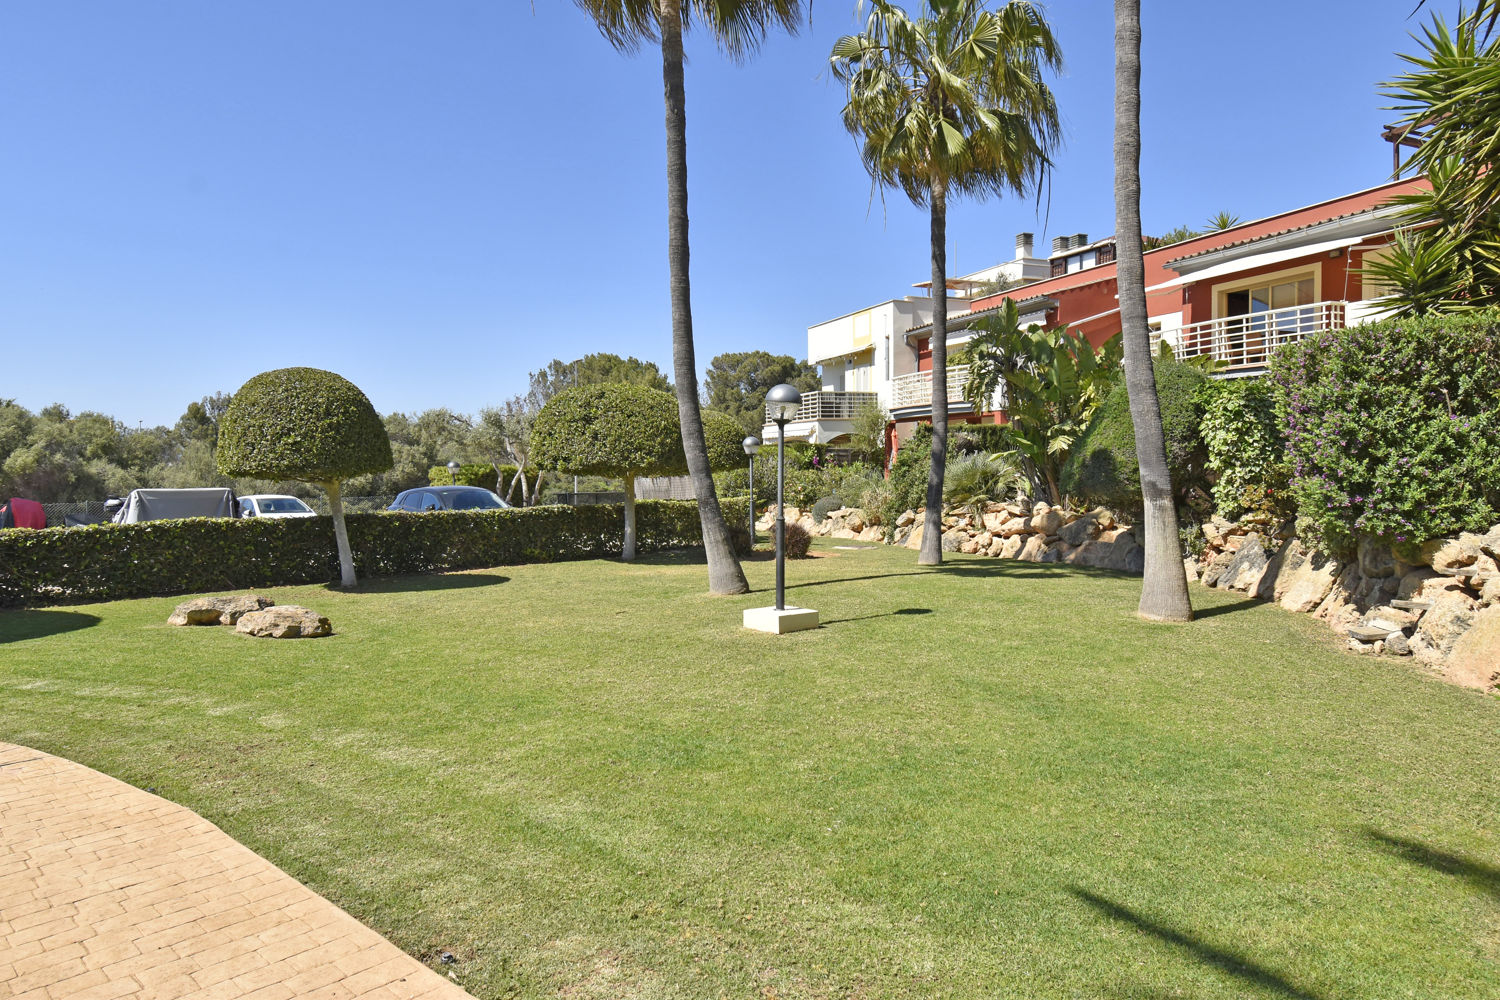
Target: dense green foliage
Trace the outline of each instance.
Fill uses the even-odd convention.
[[[1006,441],[1005,449],[1018,453],[1037,492],[1045,492],[1053,503],[1062,502],[1061,469],[1079,437],[1119,375],[1124,342],[1116,335],[1097,348],[1086,339],[1064,328],[1046,329],[1034,324],[1022,330],[1015,302],[1007,300],[999,312],[975,321],[972,327],[976,332],[964,351],[971,367],[964,397],[973,400],[988,400],[1002,392],[1007,418],[1002,431]]]
[[[805,393],[818,390],[821,386],[821,378],[816,367],[787,355],[774,355],[762,350],[721,354],[713,358],[707,371],[704,386],[708,408],[729,415],[741,429],[741,438],[750,434],[759,437],[765,425],[765,397],[770,388],[786,382]]]
[[[785,477],[784,494],[787,505],[807,509],[824,497],[836,496],[846,500],[852,506],[861,505],[861,499],[867,491],[883,481],[880,467],[866,464],[835,465],[821,464],[811,468],[795,466],[789,453]],[[756,506],[762,509],[776,500],[776,463],[775,448],[762,448],[756,458],[755,473]],[[744,496],[747,490],[746,460],[742,453],[739,467],[715,476],[717,488],[723,496]]]
[[[427,485],[447,486],[452,485],[475,486],[493,491],[497,489],[497,472],[494,466],[478,463],[462,463],[456,473],[445,465],[434,465],[428,469]],[[515,473],[515,466],[501,466],[501,473],[506,484]]]
[[[552,360],[547,366],[530,374],[530,392],[541,399],[539,405],[565,389],[588,385],[623,384],[642,386],[670,393],[673,389],[672,383],[655,363],[605,352],[589,354],[572,361]]]
[[[0,606],[50,604],[330,581],[339,575],[330,517],[279,519],[191,519],[39,530],[0,530]],[[350,514],[346,518],[355,565],[361,576],[422,573],[541,561],[605,557],[621,552],[622,512],[620,504],[412,514],[393,512]],[[702,543],[696,504],[688,501],[642,501],[637,504],[639,546],[646,550],[687,547]],[[726,516],[743,522],[747,516],[743,500],[725,499]]]
[[[1140,512],[1142,504],[1138,458],[1126,384],[1120,379],[1106,397],[1072,450],[1061,472],[1062,493],[1122,511]],[[1168,462],[1174,489],[1179,497],[1204,485],[1205,450],[1198,429],[1202,411],[1201,392],[1208,378],[1196,367],[1159,357],[1153,360]]]
[[[752,594],[709,600],[697,555],[525,565],[462,574],[377,580],[350,594],[309,586],[264,592],[329,616],[336,635],[311,642],[260,642],[212,628],[166,629],[175,598],[0,613],[0,739],[61,754],[190,808],[480,998],[551,1000],[1492,1000],[1500,995],[1494,871],[1500,834],[1500,701],[1437,682],[1404,662],[1343,654],[1322,624],[1225,592],[1192,588],[1203,615],[1191,628],[1163,628],[1128,615],[1141,584],[1134,576],[953,554],[947,572],[915,572],[907,549],[841,550],[817,540],[819,558],[786,563],[788,603],[822,610],[823,628],[778,638],[739,628],[741,609],[768,604],[774,561],[746,561]]]
[[[819,498],[812,506],[811,515],[815,523],[819,524],[828,518],[830,513],[845,506],[844,500],[835,494]]]
[[[1207,380],[1200,391],[1203,406],[1199,429],[1204,444],[1207,469],[1216,477],[1213,487],[1216,514],[1232,520],[1252,511],[1276,519],[1293,514],[1289,486],[1290,470],[1281,421],[1276,412],[1274,387],[1267,379],[1256,379]]]
[[[216,461],[224,475],[295,479],[312,483],[337,483],[354,476],[385,471],[394,465],[391,446],[382,421],[363,392],[338,374],[314,368],[286,368],[254,375],[234,396],[221,420]]]
[[[666,391],[625,384],[605,384],[566,389],[551,398],[539,414],[533,433],[533,456],[538,465],[567,473],[619,476],[630,475],[668,475],[681,473],[686,467],[680,435],[676,399]]]
[[[1332,550],[1347,550],[1366,535],[1397,543],[1418,542],[1464,530],[1483,530],[1500,518],[1500,312],[1492,310],[1469,315],[1395,319],[1322,333],[1279,351],[1270,368],[1292,466],[1292,488],[1304,525]]]
[[[890,474],[885,483],[871,490],[869,501],[861,503],[874,514],[889,532],[901,514],[924,506],[930,463],[932,432],[930,424],[922,423],[916,427],[909,438],[901,444],[892,463]],[[985,456],[1006,450],[1010,440],[1003,425],[977,424],[953,425],[950,435],[948,458],[949,464],[957,464],[968,456]]]

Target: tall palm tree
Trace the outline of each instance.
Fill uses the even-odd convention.
[[[919,565],[941,563],[942,501],[948,431],[946,258],[946,214],[949,195],[983,197],[1031,191],[1044,177],[1060,132],[1056,101],[1041,75],[1061,67],[1060,49],[1039,9],[1027,0],[1013,0],[992,12],[984,0],[921,0],[920,15],[914,19],[889,0],[872,0],[864,32],[838,39],[830,59],[834,75],[847,86],[844,126],[861,142],[861,155],[876,188],[897,187],[915,204],[929,208],[933,307],[932,335],[932,451]]]
[[[1177,519],[1149,341],[1140,214],[1140,61],[1141,39],[1140,0],[1115,0],[1115,136],[1114,143],[1118,297],[1123,330],[1124,366],[1144,502],[1144,580],[1138,615],[1149,620],[1188,621],[1193,617],[1181,558]]]
[[[697,393],[698,378],[693,341],[689,271],[689,227],[683,34],[697,22],[712,35],[722,50],[732,58],[741,59],[754,52],[774,25],[794,33],[802,17],[800,0],[574,0],[577,5],[594,19],[604,37],[621,52],[634,52],[644,43],[660,46],[663,68],[667,158],[668,262],[672,319],[674,376],[685,454],[698,502],[712,594],[738,594],[748,591],[748,584],[734,552],[713,483]]]

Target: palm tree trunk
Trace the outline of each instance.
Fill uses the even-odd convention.
[[[636,541],[635,478],[634,473],[627,472],[624,477],[624,529],[622,545],[622,561],[633,561],[636,557]]]
[[[720,595],[742,594],[750,589],[732,547],[729,530],[717,498],[708,459],[698,397],[698,381],[693,340],[689,271],[689,237],[684,66],[681,0],[659,0],[665,107],[668,187],[668,255],[670,296],[672,317],[674,377],[685,456],[697,500],[708,567],[710,593]]]
[[[341,482],[333,481],[322,484],[329,498],[341,576],[341,586],[348,588],[356,586],[356,578],[341,498]]]
[[[932,427],[931,458],[923,533],[918,560],[918,565],[939,565],[942,561],[942,507],[948,432],[946,270],[946,186],[942,179],[932,181],[930,196],[930,226],[933,310],[931,340],[931,413]]]
[[[1140,0],[1116,0],[1115,178],[1116,228],[1118,250],[1117,283],[1121,314],[1125,374],[1144,501],[1144,580],[1138,615],[1149,620],[1180,622],[1192,620],[1192,612],[1181,557],[1177,518],[1150,349],[1140,219],[1140,59],[1141,39]]]

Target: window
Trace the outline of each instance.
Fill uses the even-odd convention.
[[[1363,300],[1377,299],[1397,293],[1395,286],[1372,275],[1362,274],[1360,278],[1362,292],[1361,296]],[[1375,263],[1388,261],[1390,257],[1390,249],[1379,249],[1365,252],[1362,256],[1361,263],[1362,267],[1368,267]]]
[[[1223,315],[1227,317],[1248,316],[1275,310],[1287,309],[1311,304],[1315,301],[1314,280],[1310,275],[1225,292]]]

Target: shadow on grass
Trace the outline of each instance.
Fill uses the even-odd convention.
[[[78,612],[47,610],[15,610],[0,612],[0,644],[39,638],[83,629],[99,624],[102,619],[96,615]]]
[[[934,610],[927,608],[901,608],[893,611],[838,619],[831,619],[821,622],[823,626],[859,621],[891,616],[914,616],[932,614]]]
[[[1284,977],[1238,952],[1215,946],[1189,933],[1168,927],[1119,904],[1074,885],[1069,890],[1074,896],[1108,916],[1132,925],[1137,929],[1184,951],[1207,966],[1234,977],[1271,995],[1299,1000],[1325,1000],[1321,996],[1298,988]]]
[[[1460,878],[1474,888],[1500,900],[1500,867],[1484,862],[1436,849],[1417,841],[1388,835],[1372,828],[1365,828],[1364,835],[1370,841],[1399,858],[1444,874]]]
[[[354,590],[347,590],[333,583],[326,585],[327,590],[339,593],[363,594],[423,592],[477,588],[509,582],[509,577],[498,575],[486,570],[476,570],[424,575],[415,575],[388,577],[373,577],[360,580]]]
[[[1011,560],[996,560],[987,563],[965,562],[948,562],[938,566],[917,568],[908,570],[843,577],[787,584],[787,590],[836,584],[902,577],[939,575],[967,579],[988,579],[1081,576],[1130,580],[1140,580],[1138,576],[1117,571],[1088,567],[1049,563],[1045,564]]]
[[[1199,619],[1245,611],[1264,605],[1266,602],[1253,599],[1248,599],[1217,606],[1193,607],[1193,615],[1195,619]]]

